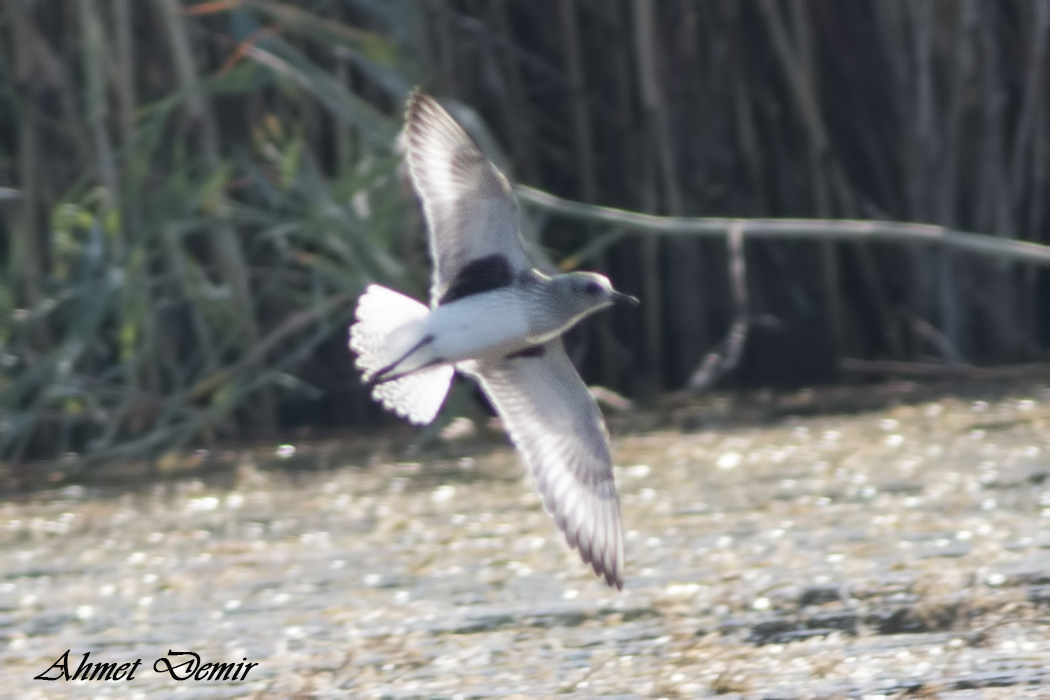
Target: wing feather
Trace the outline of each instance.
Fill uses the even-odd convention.
[[[608,435],[598,407],[564,351],[561,339],[546,343],[542,355],[520,355],[496,361],[479,361],[470,368],[501,417],[512,440],[523,455],[545,505],[564,534],[570,547],[579,549],[581,557],[611,586],[622,589],[624,557],[618,495],[615,487]]]
[[[515,274],[531,269],[520,234],[517,204],[508,181],[485,157],[456,121],[431,97],[415,90],[408,100],[404,133],[408,171],[414,187],[421,200],[428,227],[430,249],[434,264],[431,292],[432,305],[443,298],[461,270],[472,261],[495,255],[504,257]]]

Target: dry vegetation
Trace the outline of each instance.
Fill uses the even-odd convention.
[[[421,293],[427,272],[415,213],[397,177],[394,141],[402,97],[417,82],[478,111],[478,139],[504,145],[502,162],[518,181],[584,202],[676,216],[863,218],[926,222],[1007,239],[1045,243],[1049,125],[1046,100],[1048,4],[1028,1],[931,0],[908,2],[493,0],[346,1],[12,0],[0,8],[0,210],[6,265],[0,285],[1,455],[6,461],[65,453],[75,462],[152,454],[203,438],[240,438],[295,425],[359,425],[376,419],[348,364],[342,336],[357,292],[371,279]],[[735,377],[743,385],[832,381],[846,358],[956,367],[1040,361],[1048,343],[1047,275],[1033,264],[972,255],[934,244],[748,239],[745,330],[729,277],[724,240],[634,236],[600,216],[583,225],[529,204],[526,225],[563,265],[604,269],[646,302],[640,313],[606,316],[579,334],[578,355],[589,379],[635,395],[682,387],[733,326],[740,356]],[[906,372],[909,365],[854,365],[854,369]]]

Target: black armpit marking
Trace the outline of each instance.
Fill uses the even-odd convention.
[[[529,357],[542,357],[545,353],[546,349],[544,345],[534,345],[506,356],[506,359],[522,358]]]
[[[439,305],[448,303],[472,295],[510,286],[513,280],[513,276],[510,264],[506,256],[499,254],[494,254],[471,261],[463,267],[440,300]]]

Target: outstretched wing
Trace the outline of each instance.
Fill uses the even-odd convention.
[[[523,455],[548,511],[552,514],[571,547],[579,549],[582,559],[611,586],[622,589],[624,555],[618,497],[614,481],[608,436],[599,409],[566,354],[559,338],[533,350],[496,361],[480,361],[468,370],[476,376],[499,414],[512,440]]]
[[[520,236],[517,206],[509,182],[484,156],[455,120],[433,98],[416,90],[409,96],[403,137],[409,174],[422,203],[429,232],[429,243],[434,266],[431,294],[431,306],[471,294],[509,285],[515,276],[531,268]]]

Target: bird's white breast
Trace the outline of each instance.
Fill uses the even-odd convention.
[[[434,338],[431,348],[433,355],[447,362],[452,362],[498,356],[519,350],[528,345],[529,325],[523,299],[520,294],[511,289],[486,292],[466,297],[433,309],[426,321],[426,332],[432,334]]]

